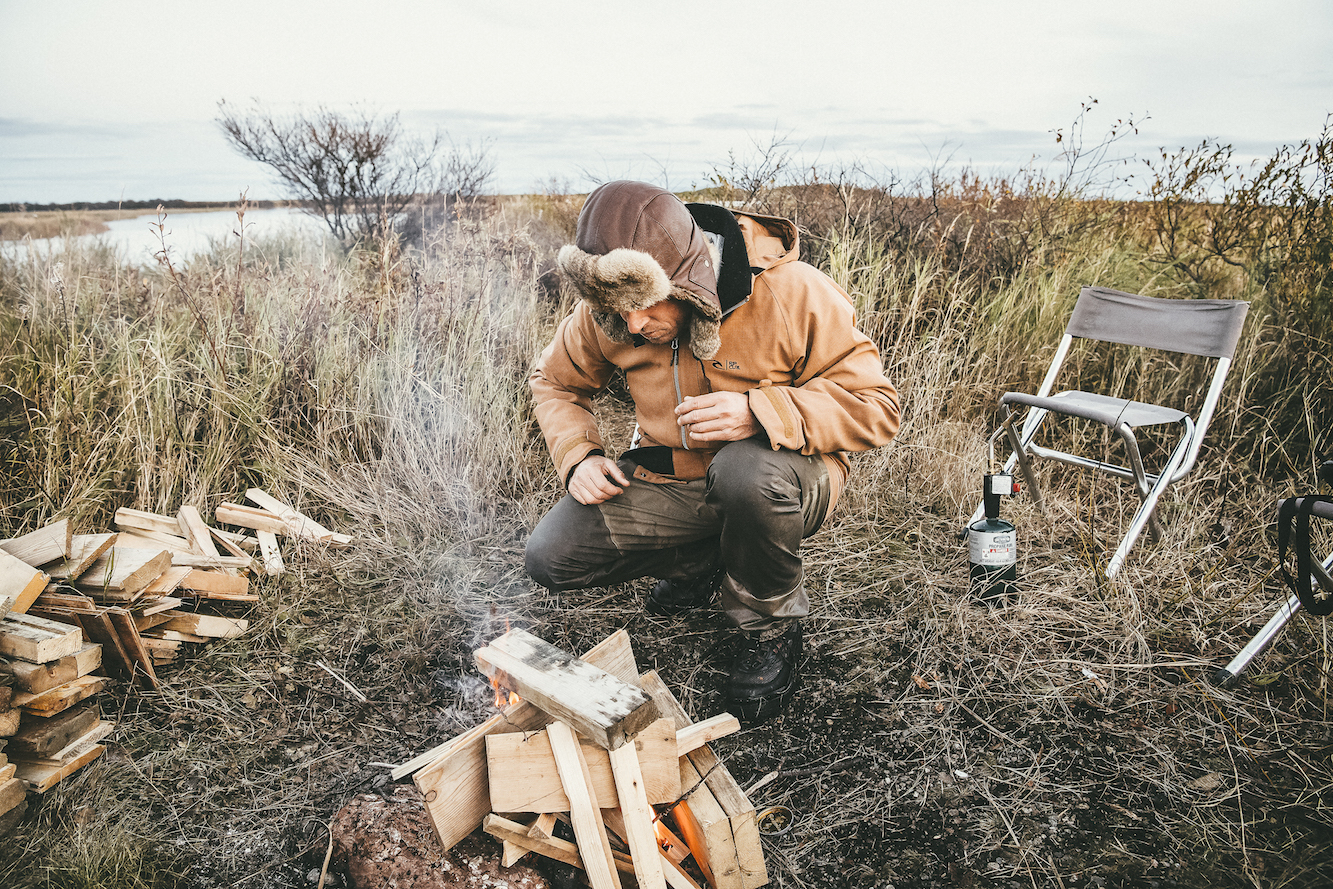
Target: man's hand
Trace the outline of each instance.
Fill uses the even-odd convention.
[[[625,487],[631,483],[614,461],[602,455],[591,455],[580,462],[571,474],[567,489],[570,495],[581,504],[594,505],[602,503],[621,493]]]
[[[739,441],[756,435],[763,430],[750,408],[748,396],[743,393],[724,391],[686,398],[675,408],[678,424],[686,428],[690,437],[702,441]]]

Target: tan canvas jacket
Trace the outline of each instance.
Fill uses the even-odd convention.
[[[713,454],[726,442],[699,442],[685,437],[673,411],[683,398],[715,391],[747,392],[751,408],[773,447],[821,455],[828,461],[835,496],[844,483],[849,466],[844,451],[866,450],[888,443],[899,429],[899,393],[884,374],[881,360],[872,341],[855,328],[854,307],[848,295],[826,275],[800,260],[796,227],[785,219],[737,214],[752,268],[757,269],[750,298],[722,320],[720,349],[711,361],[701,361],[679,340],[675,345],[621,344],[606,338],[583,301],[561,324],[530,376],[537,418],[561,480],[567,480],[574,467],[592,452],[604,450],[590,401],[619,367],[624,370],[641,435],[640,448],[663,445],[673,448],[675,478],[701,478]]]

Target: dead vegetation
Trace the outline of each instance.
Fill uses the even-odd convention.
[[[1291,342],[1289,322],[1242,267],[1224,285],[1255,306],[1199,469],[1162,507],[1167,540],[1140,543],[1115,582],[1097,572],[1128,516],[1132,493],[1057,471],[1049,487],[1050,520],[1019,497],[1004,507],[1021,532],[1019,597],[1004,608],[986,609],[968,596],[965,550],[956,533],[978,498],[997,393],[1029,384],[1046,364],[1081,283],[1177,297],[1200,292],[1127,238],[1116,207],[1029,192],[984,239],[892,236],[864,202],[804,210],[841,223],[810,230],[811,255],[847,286],[904,394],[905,427],[894,446],[858,457],[845,501],[805,551],[812,602],[805,685],[787,718],[714,743],[756,806],[787,805],[791,829],[763,840],[773,886],[1324,886],[1333,880],[1325,843],[1333,833],[1333,743],[1327,714],[1330,651],[1323,621],[1299,617],[1232,691],[1207,683],[1280,600],[1269,518],[1275,498],[1311,488],[1312,443],[1328,415],[1329,375],[1279,376]],[[130,270],[79,251],[0,265],[2,525],[15,535],[61,515],[94,523],[123,506],[159,511],[199,490],[239,493],[262,480],[296,508],[358,539],[354,551],[295,545],[285,575],[260,580],[247,634],[213,643],[167,673],[158,691],[116,690],[120,726],[107,756],[46,795],[0,849],[0,882],[7,886],[313,886],[333,814],[353,793],[386,789],[391,767],[486,719],[493,702],[470,653],[513,625],[569,651],[583,651],[620,627],[628,630],[643,670],[656,669],[696,720],[714,714],[729,635],[718,613],[663,620],[641,608],[649,581],[553,597],[522,574],[525,533],[559,494],[526,404],[525,370],[567,305],[545,276],[569,200],[504,201],[487,219],[455,219],[419,252],[357,251],[336,259],[258,242],[198,259],[174,277]],[[1192,397],[1190,369],[1085,359],[1080,369],[1111,379],[1145,378],[1153,401]],[[629,417],[614,393],[602,400],[607,438],[623,444]],[[983,244],[1000,244],[1024,262],[968,256]],[[954,231],[938,214],[903,232]],[[835,192],[787,190],[767,197],[787,201]],[[315,663],[325,662],[365,697],[364,702]],[[880,201],[884,213],[928,206]]]

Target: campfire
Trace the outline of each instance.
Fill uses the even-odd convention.
[[[512,630],[474,653],[481,670],[490,677],[502,713],[393,770],[395,780],[410,774],[423,795],[436,835],[447,850],[478,828],[502,841],[505,867],[532,852],[582,869],[594,889],[621,886],[619,873],[630,874],[641,888],[752,889],[768,883],[754,807],[707,744],[740,728],[729,713],[694,724],[655,671],[639,675],[627,633],[618,631],[578,659],[521,630]],[[571,825],[575,842],[558,837],[561,820]]]

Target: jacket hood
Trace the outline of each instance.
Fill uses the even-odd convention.
[[[712,359],[720,346],[721,305],[718,294],[718,256],[683,202],[669,192],[642,182],[614,181],[595,189],[589,196],[578,219],[576,244],[563,246],[556,260],[563,276],[587,302],[599,327],[611,340],[628,344],[634,339],[620,313],[642,310],[668,297],[680,300],[691,307],[689,343],[692,352],[700,359]]]

